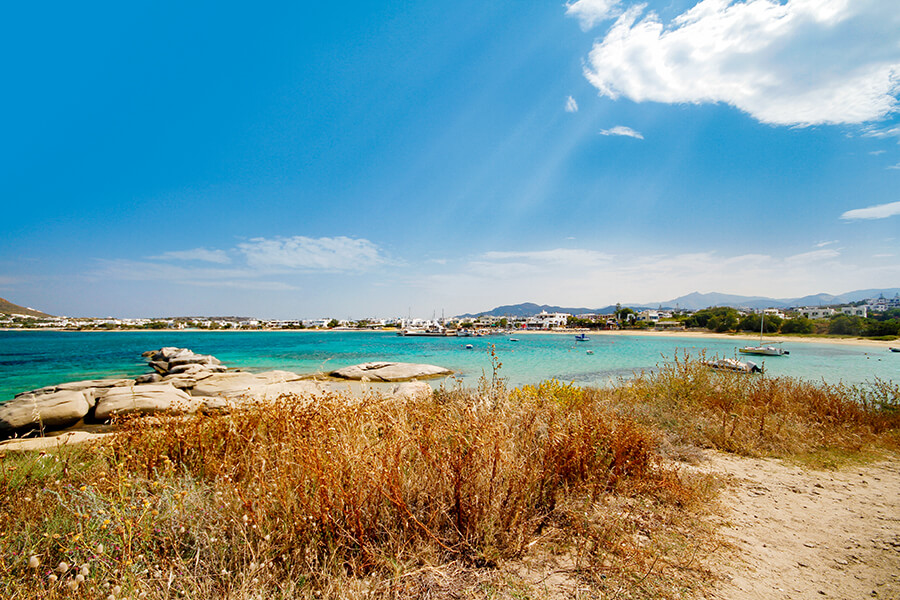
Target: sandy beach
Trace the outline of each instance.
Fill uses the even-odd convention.
[[[759,336],[748,333],[720,333],[705,331],[667,331],[645,330],[604,330],[600,331],[578,330],[591,336],[632,336],[693,339],[727,339],[745,341],[751,343],[759,340]],[[779,343],[830,344],[863,347],[869,347],[887,350],[892,347],[900,347],[900,340],[887,341],[854,337],[811,336],[776,335],[766,335],[763,340],[765,344]],[[545,334],[549,333],[570,335],[576,333],[576,330],[554,330],[549,331],[529,330],[516,331],[516,335],[523,334]]]

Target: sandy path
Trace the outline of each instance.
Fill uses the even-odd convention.
[[[843,599],[882,598],[900,599],[900,459],[833,471],[815,471],[768,459],[749,459],[715,453],[707,465],[711,470],[732,476],[733,485],[723,492],[722,500],[726,508],[721,531],[736,549],[732,561],[718,565],[727,575],[711,596],[722,600],[839,598]]]

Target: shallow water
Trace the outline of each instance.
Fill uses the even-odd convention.
[[[304,374],[327,371],[357,363],[380,360],[430,363],[454,369],[465,385],[474,385],[482,375],[492,376],[491,348],[502,365],[498,374],[514,386],[553,378],[581,385],[601,386],[637,371],[654,368],[678,355],[734,357],[747,339],[704,339],[670,336],[591,335],[588,342],[576,342],[571,334],[514,334],[520,341],[512,342],[509,335],[477,338],[404,338],[392,332],[296,331],[262,332],[172,331],[80,332],[43,331],[39,332],[0,331],[0,402],[20,392],[66,381],[106,377],[133,377],[149,371],[140,353],[165,346],[188,347],[196,352],[215,355],[228,366],[254,371],[281,369]],[[752,357],[772,375],[786,375],[829,382],[862,383],[877,378],[900,382],[900,354],[875,348],[830,344],[786,343],[790,357]]]

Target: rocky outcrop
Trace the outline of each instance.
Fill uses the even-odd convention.
[[[97,401],[93,416],[96,421],[106,421],[115,416],[135,414],[151,414],[163,412],[173,414],[196,412],[201,403],[184,392],[169,383],[163,384],[147,384],[113,388]]]
[[[393,382],[451,375],[452,371],[435,365],[408,363],[384,362],[369,362],[332,371],[329,375],[336,378],[367,381],[380,381]]]
[[[89,413],[92,405],[83,391],[53,389],[49,391],[36,390],[32,393],[19,394],[12,400],[0,405],[0,435],[7,437],[12,435],[32,433],[65,428],[78,423]]]
[[[197,354],[187,349],[167,347],[143,353],[153,371],[133,379],[107,379],[70,382],[18,394],[13,400],[0,404],[0,438],[36,434],[63,429],[82,422],[103,423],[118,415],[166,413],[181,414],[199,411],[227,412],[248,402],[269,402],[287,394],[311,401],[329,394],[375,395],[399,399],[415,399],[432,394],[430,385],[415,379],[451,374],[449,370],[432,365],[382,362],[362,364],[332,372],[333,377],[347,381],[319,381],[287,371],[256,373],[230,371],[214,356]],[[393,386],[387,382],[404,382]]]

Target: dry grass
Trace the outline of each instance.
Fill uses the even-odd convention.
[[[157,417],[124,421],[113,440],[99,447],[6,456],[0,478],[0,596],[7,598],[281,598],[406,597],[539,598],[568,597],[685,598],[710,578],[702,558],[715,548],[715,536],[699,517],[708,508],[717,488],[714,480],[671,467],[663,453],[689,455],[693,446],[713,446],[747,454],[798,453],[821,447],[851,450],[897,443],[897,387],[882,383],[864,389],[809,385],[790,380],[743,377],[709,372],[692,363],[682,362],[607,390],[586,390],[551,382],[507,392],[496,377],[475,390],[440,391],[432,399],[404,402],[336,397],[310,402],[287,396],[267,405],[250,405],[227,416]]]

